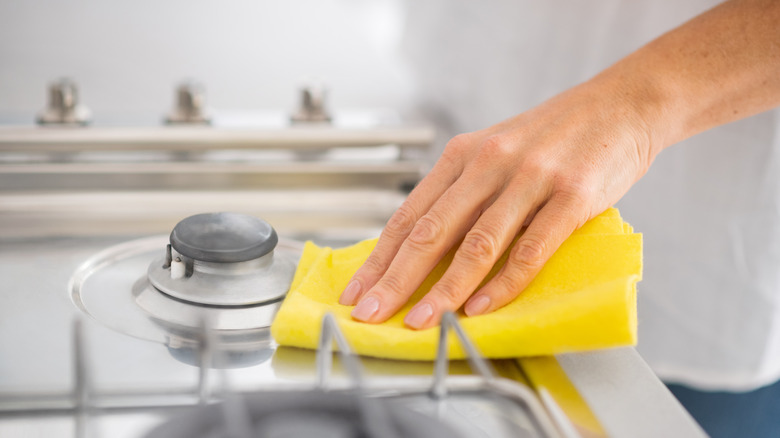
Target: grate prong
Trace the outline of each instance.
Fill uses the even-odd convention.
[[[348,374],[352,380],[358,401],[358,408],[368,436],[379,438],[400,438],[399,434],[385,412],[375,399],[366,395],[362,370],[358,358],[353,353],[333,314],[328,313],[322,318],[322,323],[316,358],[318,387],[323,390],[327,390],[327,379],[331,372],[332,365],[333,341],[335,339],[341,359]]]
[[[446,379],[448,372],[449,361],[448,354],[448,335],[451,330],[455,332],[457,338],[466,352],[467,358],[472,370],[487,380],[493,380],[496,375],[492,367],[481,355],[466,334],[462,327],[458,322],[454,313],[450,312],[446,312],[442,317],[440,328],[440,332],[436,358],[434,366],[434,378],[431,390],[431,395],[437,399],[443,399],[447,396]]]

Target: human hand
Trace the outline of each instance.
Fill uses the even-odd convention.
[[[652,149],[646,118],[626,96],[629,90],[586,83],[556,97],[534,109],[486,129],[456,136],[447,145],[440,159],[388,222],[370,256],[349,282],[338,302],[347,305],[357,304],[351,315],[356,319],[371,323],[382,323],[400,309],[445,254],[461,241],[450,266],[438,282],[406,315],[404,324],[416,330],[436,326],[444,312],[458,309],[465,303],[465,313],[470,316],[491,312],[510,302],[526,287],[564,240],[581,225],[613,204],[645,173],[656,153]],[[523,228],[523,233],[511,249],[509,257],[500,272],[479,290],[475,290]]]

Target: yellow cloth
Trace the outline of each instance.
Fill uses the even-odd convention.
[[[495,358],[541,355],[631,345],[636,344],[636,282],[641,279],[642,261],[642,235],[636,234],[620,217],[616,209],[609,209],[583,226],[565,241],[529,286],[511,303],[492,313],[473,317],[459,316],[461,325],[484,356]],[[368,240],[343,249],[321,248],[307,241],[289,293],[281,307],[271,328],[272,334],[278,344],[316,349],[322,316],[327,312],[333,313],[352,347],[359,354],[393,359],[430,360],[434,358],[438,339],[438,328],[417,331],[404,327],[403,317],[442,275],[451,262],[454,251],[444,258],[398,314],[382,324],[368,324],[355,321],[349,316],[353,307],[338,304],[338,299],[350,278],[369,255],[377,240]],[[450,342],[450,358],[461,358],[465,355],[457,342]],[[505,253],[488,277],[492,277],[507,258]]]

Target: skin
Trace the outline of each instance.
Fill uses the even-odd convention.
[[[340,298],[340,304],[355,305],[352,318],[369,323],[381,323],[399,311],[445,253],[460,243],[453,262],[439,282],[407,314],[404,321],[410,328],[423,329],[438,325],[443,312],[462,308],[470,316],[491,312],[510,302],[525,288],[570,233],[619,200],[637,180],[645,174],[659,151],[701,131],[773,108],[780,103],[780,0],[742,0],[726,2],[656,39],[588,81],[566,91],[535,108],[483,130],[457,135],[447,144],[438,162],[387,223],[372,254],[354,275]],[[525,230],[510,250],[510,257],[500,272],[480,290],[475,289],[521,230]]]

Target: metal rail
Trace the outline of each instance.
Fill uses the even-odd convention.
[[[94,151],[107,149],[193,151],[213,149],[273,149],[277,148],[306,150],[339,147],[360,147],[393,144],[403,147],[427,148],[434,139],[434,130],[427,126],[413,126],[350,128],[311,125],[280,128],[256,129],[237,129],[201,126],[149,127],[90,127],[86,128],[28,127],[0,127],[0,152],[31,152]]]

